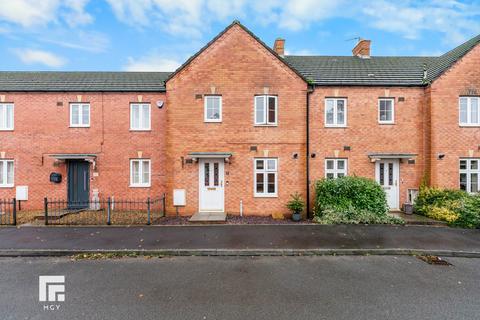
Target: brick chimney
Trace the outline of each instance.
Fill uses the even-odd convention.
[[[284,55],[284,53],[285,39],[279,38],[277,38],[274,43],[273,50],[279,55],[283,57]]]
[[[354,48],[352,50],[353,55],[362,58],[370,58],[370,49],[371,41],[369,40],[362,39],[360,38],[358,42]]]

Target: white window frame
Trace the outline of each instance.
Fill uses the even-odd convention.
[[[347,99],[345,98],[326,98],[324,102],[324,123],[325,127],[347,127],[347,114],[348,116]],[[331,124],[327,123],[327,105],[328,101],[333,101],[334,103],[334,115],[333,124]],[[338,114],[337,105],[340,100],[344,102],[344,123],[338,123]]]
[[[0,112],[2,116],[1,118],[3,119],[3,123],[0,123],[0,131],[10,131],[14,130],[14,104],[12,103],[0,103]],[[9,127],[7,127],[7,110],[10,106],[12,110],[11,115],[12,115],[11,122],[11,126]]]
[[[220,95],[206,95],[204,98],[204,122],[211,122],[215,123],[222,122],[222,96]],[[210,100],[211,99],[218,99],[219,101],[219,118],[217,119],[211,119],[207,117],[208,111],[207,113],[208,104],[208,100]]]
[[[381,124],[394,124],[395,122],[395,99],[393,98],[379,98],[378,101],[378,123]],[[392,119],[390,120],[381,120],[380,111],[380,105],[382,101],[391,101],[392,111]]]
[[[277,126],[278,124],[278,96],[274,95],[255,95],[254,98],[254,122],[255,126]],[[264,101],[263,106],[264,109],[263,116],[265,120],[261,122],[257,119],[257,97],[264,97]],[[270,98],[274,98],[275,102],[275,121],[271,123],[268,119],[268,103],[270,99]]]
[[[278,197],[278,174],[279,170],[278,165],[278,158],[254,158],[253,164],[254,168],[254,197]],[[268,191],[268,174],[275,173],[275,193],[269,193]],[[261,173],[265,176],[263,178],[264,188],[264,192],[262,193],[257,192],[257,173]],[[275,165],[275,169],[268,169],[267,167],[268,161],[274,161]],[[257,161],[264,161],[264,169],[257,169]]]
[[[466,191],[470,193],[476,193],[471,191],[471,174],[477,174],[477,189],[479,189],[480,191],[480,158],[460,158],[459,165],[459,174],[458,178],[459,184],[459,189],[460,187],[460,175],[462,174],[466,174]],[[471,161],[477,161],[477,169],[471,169]],[[460,165],[461,161],[466,161],[466,169],[460,169]]]
[[[345,176],[349,175],[348,174],[348,159],[346,158],[325,158],[324,165],[324,174],[325,178],[327,178],[327,174],[331,174],[330,173],[334,175],[333,179],[337,179],[338,178],[338,174],[342,173]],[[345,164],[344,169],[338,169],[338,162],[343,160]],[[327,162],[332,160],[334,164],[333,169],[328,169],[327,166]]]
[[[0,181],[0,188],[9,188],[14,187],[15,175],[15,169],[14,160],[8,159],[2,159],[1,161],[0,159],[0,163],[2,163],[2,174],[4,181]],[[8,172],[8,163],[12,163],[12,169],[13,167],[12,175],[12,179],[11,183],[9,183],[7,182]]]
[[[130,130],[133,131],[150,131],[151,129],[151,117],[152,119],[151,112],[151,104],[149,103],[130,103]],[[140,106],[139,109],[139,127],[135,129],[133,122],[133,112],[134,106]],[[148,105],[148,122],[146,126],[145,124],[145,119],[143,118],[143,114],[142,110],[144,105]]]
[[[480,97],[478,96],[460,96],[459,99],[459,106],[458,110],[459,114],[459,125],[462,126],[466,126],[479,127],[480,125]],[[461,102],[464,98],[467,102],[467,122],[462,122],[461,117]],[[476,100],[477,102],[477,117],[476,122],[471,118],[472,114],[472,100]]]
[[[91,114],[90,109],[91,111],[90,103],[70,103],[70,127],[76,127],[85,128],[90,127],[91,118]],[[78,115],[78,123],[76,124],[73,123],[73,114],[72,110],[74,106],[78,106],[79,110]],[[88,123],[83,123],[83,112],[86,107],[88,108]]]
[[[137,159],[130,159],[130,187],[151,187],[151,174],[152,176],[151,169],[151,159],[139,158],[135,158]],[[134,183],[133,180],[134,173],[133,170],[133,163],[135,162],[139,162],[139,177],[141,182],[137,183]],[[144,182],[143,179],[143,164],[144,162],[148,162],[149,174],[148,182]]]

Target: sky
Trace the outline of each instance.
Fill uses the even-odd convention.
[[[270,46],[278,36],[286,39],[286,55],[350,55],[358,37],[372,40],[372,55],[415,56],[440,55],[480,33],[480,0],[426,0],[422,1],[382,0],[360,0],[354,1],[336,0],[189,0],[0,0],[0,70],[107,71],[172,71],[207,43],[234,20],[238,20]]]

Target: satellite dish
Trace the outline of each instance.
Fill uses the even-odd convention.
[[[162,100],[158,100],[156,103],[156,104],[158,108],[162,108],[164,105],[164,101]]]

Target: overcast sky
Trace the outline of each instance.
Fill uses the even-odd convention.
[[[355,1],[333,0],[262,0],[256,1],[240,0],[26,0],[0,0],[0,70],[85,70],[172,71],[235,19],[240,21],[270,46],[277,37],[286,38],[286,53],[298,55],[350,55],[356,37],[372,39],[372,55],[439,55],[480,33],[480,1],[431,0],[421,1],[359,0]]]

